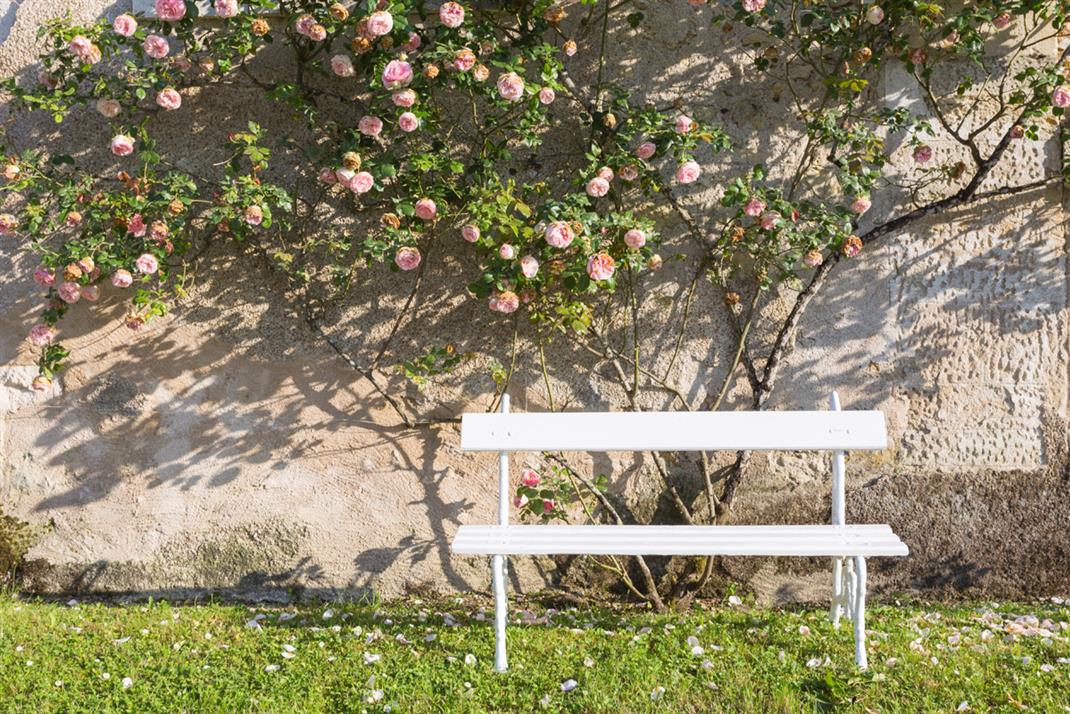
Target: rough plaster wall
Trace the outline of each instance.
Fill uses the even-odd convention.
[[[298,588],[315,595],[369,590],[390,597],[412,588],[485,589],[490,573],[482,559],[451,558],[447,544],[458,524],[491,522],[496,511],[492,459],[460,455],[454,428],[405,433],[379,398],[287,311],[279,286],[246,270],[247,258],[228,246],[214,246],[190,300],[133,340],[120,324],[123,306],[108,298],[91,314],[77,308],[62,329],[77,359],[52,395],[27,393],[34,358],[21,339],[40,306],[27,261],[4,241],[0,316],[0,501],[6,511],[35,522],[53,520],[56,529],[34,550],[30,584],[42,590],[151,591],[178,595],[216,588],[240,595],[267,595]],[[891,523],[912,548],[912,557],[874,565],[884,588],[1001,593],[1066,591],[1070,586],[1066,461],[1068,330],[1065,220],[1058,191],[985,205],[913,227],[839,270],[814,301],[772,403],[778,408],[821,408],[834,388],[848,407],[881,408],[889,417],[893,446],[887,453],[850,458],[848,520]],[[740,148],[710,168],[689,203],[699,216],[719,198],[711,188],[718,177],[748,170],[755,159],[796,154],[799,143],[775,131],[786,110],[775,82],[758,87],[716,34],[694,23],[695,10],[683,2],[646,4],[643,32],[613,48],[621,82],[647,88],[655,102],[683,99],[696,116],[724,124]],[[814,522],[828,517],[828,481],[825,460],[776,453],[757,460],[740,497],[738,522]],[[401,332],[394,356],[402,360],[433,338],[482,354],[504,325],[482,305],[456,296],[455,275],[473,267],[460,256],[434,266],[412,320],[420,329]],[[714,291],[704,285],[672,379],[692,399],[723,373],[730,336]],[[359,355],[375,349],[407,287],[386,272],[383,282],[359,292],[337,319],[337,338]],[[828,587],[826,562],[729,560],[729,570],[769,598],[821,597]],[[575,370],[585,357],[564,343],[552,345],[550,380],[560,408],[597,408],[621,402],[607,370]],[[0,1],[0,72],[24,73],[35,51],[34,29],[55,7],[41,0]],[[648,352],[667,365],[672,344],[655,327],[678,316],[683,266],[661,272],[641,315],[653,331]],[[445,417],[485,403],[493,383],[476,359],[426,397]],[[644,496],[653,488],[640,459],[628,453],[588,458],[641,513],[662,507]],[[194,128],[204,146],[243,118],[236,102],[197,97],[183,106],[218,118],[214,124]],[[1023,144],[1001,178],[1027,182],[1055,160],[1051,141]],[[542,381],[525,354],[511,391],[516,409],[545,409]],[[514,584],[536,589],[552,577],[547,562],[517,559]],[[917,102],[904,78],[889,70],[882,88],[890,103]],[[127,4],[85,0],[71,7],[83,19],[129,10]],[[92,114],[64,131],[77,140],[100,140],[103,122]],[[56,137],[48,122],[15,128],[26,136]],[[396,379],[391,388],[422,398]],[[683,229],[668,215],[665,232]],[[743,384],[734,405],[744,408]]]

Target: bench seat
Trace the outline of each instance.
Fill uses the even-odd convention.
[[[461,525],[451,546],[456,555],[592,555],[793,556],[862,557],[907,555],[908,549],[888,525],[772,525],[694,526],[680,525],[658,526],[602,525],[511,525],[507,526]]]

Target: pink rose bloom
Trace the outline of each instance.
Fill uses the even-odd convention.
[[[679,166],[676,172],[676,178],[680,183],[685,184],[691,183],[697,180],[701,174],[701,169],[697,162],[690,160]]]
[[[114,19],[113,24],[113,31],[117,34],[124,37],[131,37],[136,31],[138,24],[135,18],[128,14],[121,14]]]
[[[91,257],[83,257],[75,262],[75,265],[84,272],[91,275],[95,269],[95,263]]]
[[[135,266],[140,273],[147,274],[153,274],[157,272],[158,268],[158,262],[155,256],[149,253],[144,253],[137,258],[135,262]]]
[[[160,91],[156,97],[156,103],[161,107],[168,110],[176,110],[181,107],[182,98],[179,92],[172,88],[168,87]]]
[[[86,299],[87,301],[94,302],[99,299],[99,287],[96,285],[84,285],[80,290],[82,298]]]
[[[513,503],[514,507],[518,508],[522,508],[527,505],[528,499],[526,495],[514,497]]]
[[[516,72],[509,72],[500,76],[497,82],[497,88],[500,96],[507,101],[518,101],[523,97],[524,89],[524,81]]]
[[[643,247],[646,242],[646,237],[644,232],[638,229],[633,228],[626,232],[624,236],[624,241],[627,246],[633,250],[637,250]]]
[[[1009,13],[1004,12],[994,18],[993,23],[996,28],[1002,30],[1009,26],[1011,22],[1011,17]]]
[[[506,290],[502,292],[493,294],[489,300],[489,306],[491,310],[505,314],[510,314],[514,312],[519,308],[520,302],[519,296],[513,291]]]
[[[506,243],[499,246],[499,255],[502,259],[507,260],[512,260],[515,256],[515,248],[510,244]]]
[[[312,40],[316,42],[324,40],[327,34],[326,28],[322,25],[317,23],[312,25],[309,29],[307,36]]]
[[[521,482],[524,486],[532,488],[537,487],[541,481],[541,477],[536,471],[529,469],[522,470],[521,478]]]
[[[693,121],[688,115],[680,115],[676,119],[674,128],[677,134],[684,134],[690,132],[693,126]]]
[[[71,53],[83,62],[94,63],[94,57],[99,60],[99,50],[94,51],[95,46],[88,38],[82,35],[77,35],[70,40],[68,47]]]
[[[46,324],[40,324],[31,328],[27,338],[30,343],[36,346],[41,347],[51,343],[54,339],[55,335],[55,330],[50,326]]]
[[[760,219],[760,225],[762,229],[769,230],[774,228],[777,220],[781,218],[780,214],[775,211],[770,211],[763,214]]]
[[[185,16],[186,10],[185,3],[181,0],[156,0],[155,5],[156,16],[161,19],[169,21],[176,21],[181,19]]]
[[[587,264],[587,272],[591,279],[600,281],[609,279],[614,275],[615,269],[615,263],[613,258],[606,252],[600,252],[590,257]]]
[[[134,139],[127,135],[120,134],[113,137],[110,146],[112,153],[117,156],[126,156],[134,152]]]
[[[315,18],[310,15],[305,14],[297,18],[294,24],[295,31],[303,35],[307,36],[311,33],[312,29],[316,24]]]
[[[330,65],[333,73],[337,76],[342,77],[349,77],[354,76],[355,72],[352,60],[348,55],[338,54],[332,57],[330,61]]]
[[[405,132],[411,132],[416,130],[420,125],[420,121],[418,117],[411,112],[403,112],[398,119],[398,124],[400,129]]]
[[[526,278],[531,279],[537,275],[540,265],[538,260],[533,255],[525,255],[520,261],[521,272]]]
[[[17,218],[13,215],[4,213],[6,214],[0,214],[0,235],[9,235],[14,231],[18,224]]]
[[[162,242],[169,234],[169,230],[166,224],[161,221],[155,221],[150,225],[149,234],[152,239],[158,242]]]
[[[467,224],[461,227],[461,233],[462,237],[466,242],[474,243],[479,240],[481,233],[480,229],[476,226],[472,224]]]
[[[920,164],[926,163],[931,160],[933,153],[932,148],[926,145],[922,145],[917,147],[916,147],[913,153],[913,157],[916,162]]]
[[[450,28],[457,28],[463,23],[465,16],[465,10],[461,5],[455,2],[446,2],[440,7],[439,14],[440,22],[444,25]]]
[[[597,176],[602,178],[607,181],[611,181],[614,177],[614,173],[612,169],[608,166],[604,166],[599,168],[597,172]]]
[[[437,211],[437,207],[435,201],[430,198],[420,198],[415,205],[415,212],[416,216],[423,220],[428,221],[435,218]]]
[[[555,221],[548,225],[545,232],[545,239],[548,244],[557,248],[564,248],[570,245],[574,238],[574,234],[572,228],[567,222],[561,221]]]
[[[908,56],[911,63],[919,66],[924,65],[927,59],[927,51],[923,48],[916,48],[911,50]]]
[[[625,181],[632,181],[638,178],[639,172],[638,167],[633,164],[628,164],[621,167],[619,173],[620,178]]]
[[[766,0],[742,0],[742,5],[744,10],[749,13],[756,13],[761,11],[766,6]]]
[[[650,158],[656,153],[656,145],[653,143],[648,141],[640,144],[635,151],[635,155],[639,158],[645,160]]]
[[[224,18],[228,18],[236,16],[238,13],[239,8],[237,0],[215,0],[214,4],[214,8],[217,16]]]
[[[261,207],[257,205],[251,205],[245,209],[243,216],[245,222],[250,225],[256,226],[261,224],[263,220],[263,211]]]
[[[1010,130],[1010,137],[1013,139],[1020,139],[1025,136],[1025,132],[1024,128],[1020,125],[1013,125]]]
[[[411,64],[407,61],[395,59],[390,61],[385,67],[382,74],[382,82],[387,89],[397,89],[408,85],[413,80],[413,70]]]
[[[663,260],[660,255],[656,254],[651,255],[646,264],[649,269],[653,271],[659,270],[663,264]]]
[[[51,287],[55,281],[55,272],[43,266],[40,266],[34,270],[33,277],[34,282],[43,287]]]
[[[325,184],[334,184],[338,182],[334,170],[325,167],[320,169],[318,176],[318,179]]]
[[[117,269],[110,279],[113,286],[120,288],[128,288],[133,282],[133,277],[131,273],[124,269]]]
[[[392,101],[395,106],[406,108],[410,108],[416,103],[417,95],[415,91],[411,89],[403,89],[392,94]]]
[[[1064,86],[1059,86],[1052,92],[1052,102],[1057,107],[1064,108],[1070,105],[1070,87]]]
[[[104,98],[99,98],[95,106],[97,111],[103,116],[107,118],[113,118],[119,114],[121,110],[121,104],[117,100]]]
[[[407,42],[402,45],[402,48],[407,52],[413,52],[421,46],[422,42],[420,35],[414,32],[410,32],[408,38]]]
[[[848,237],[843,246],[842,250],[844,255],[849,258],[853,258],[862,252],[863,244],[858,236],[853,235]]]
[[[129,233],[135,237],[143,237],[146,233],[147,227],[140,213],[138,213],[131,216],[127,223],[127,229]]]
[[[883,9],[877,5],[873,5],[866,11],[866,19],[869,24],[874,25],[879,25],[883,20],[885,16]]]
[[[394,23],[392,15],[388,12],[384,11],[375,11],[367,19],[367,33],[373,37],[379,37],[390,33],[393,28]]]
[[[805,253],[803,260],[806,265],[813,268],[819,267],[823,262],[823,256],[821,252],[817,250],[812,250]]]
[[[586,186],[586,191],[588,195],[596,198],[605,196],[608,192],[610,188],[609,182],[604,178],[600,176],[596,176],[589,181]]]
[[[745,205],[744,210],[745,215],[752,217],[759,217],[766,208],[766,203],[755,197],[751,197]]]
[[[401,247],[396,251],[395,258],[395,264],[402,270],[407,271],[415,269],[420,265],[422,258],[420,251],[414,247]]]
[[[164,37],[154,34],[150,34],[144,39],[142,47],[147,55],[155,59],[161,59],[167,56],[169,52],[169,47],[168,40]]]
[[[545,515],[553,511],[556,505],[554,499],[542,499],[543,506]]]
[[[350,184],[356,175],[356,172],[350,169],[344,168],[340,168],[335,171],[334,174],[336,182],[348,188]]]
[[[868,211],[871,206],[870,200],[864,196],[860,196],[855,198],[850,207],[853,212],[860,215]]]
[[[361,118],[358,123],[358,130],[364,135],[373,137],[378,136],[381,132],[383,127],[383,123],[381,119],[375,116],[366,115]]]
[[[69,304],[76,303],[81,297],[81,293],[80,286],[76,283],[70,282],[66,282],[61,284],[57,291],[60,298],[65,302]]]
[[[33,379],[31,386],[34,391],[43,392],[51,388],[52,384],[52,380],[50,378],[40,375]]]
[[[368,171],[362,171],[355,174],[348,184],[348,188],[353,192],[357,194],[361,194],[366,193],[372,189],[374,185],[374,178]]]
[[[554,90],[548,87],[545,87],[539,90],[538,97],[541,104],[548,105],[553,103],[556,97]]]
[[[454,57],[453,66],[456,70],[464,72],[472,69],[476,63],[477,59],[473,51],[468,48],[463,48],[458,50]]]

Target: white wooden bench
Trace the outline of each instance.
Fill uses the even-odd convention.
[[[462,451],[499,451],[499,526],[462,525],[451,544],[455,554],[492,556],[496,622],[496,671],[507,670],[505,629],[506,623],[505,556],[564,554],[582,555],[817,556],[833,558],[832,623],[838,628],[841,614],[853,619],[856,664],[866,669],[865,627],[866,557],[905,556],[909,550],[887,525],[846,525],[844,497],[844,452],[850,450],[884,450],[887,446],[885,419],[880,411],[840,411],[838,396],[833,392],[830,411],[705,412],[509,413],[508,396],[503,397],[500,413],[467,413],[462,417]],[[509,525],[509,451],[713,451],[751,450],[832,451],[832,525],[637,526],[633,525]]]

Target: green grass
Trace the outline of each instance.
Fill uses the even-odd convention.
[[[535,711],[615,712],[880,711],[886,712],[955,711],[964,702],[969,711],[1070,711],[1069,607],[1058,603],[876,606],[869,611],[870,670],[862,673],[853,668],[851,627],[833,631],[822,610],[789,611],[713,604],[685,615],[659,616],[639,611],[569,610],[549,614],[549,623],[510,624],[511,671],[494,674],[492,615],[479,616],[482,603],[474,598],[378,605],[311,605],[283,609],[229,605],[68,605],[4,598],[0,600],[0,710],[7,712],[268,712],[373,711],[428,712]],[[1041,636],[1035,627],[1011,636],[1021,615],[1052,621],[1053,636]],[[534,617],[546,616],[546,609],[527,602]],[[573,678],[579,686],[563,693],[562,683]],[[259,630],[246,624],[262,613]],[[705,652],[693,654],[694,637]]]

